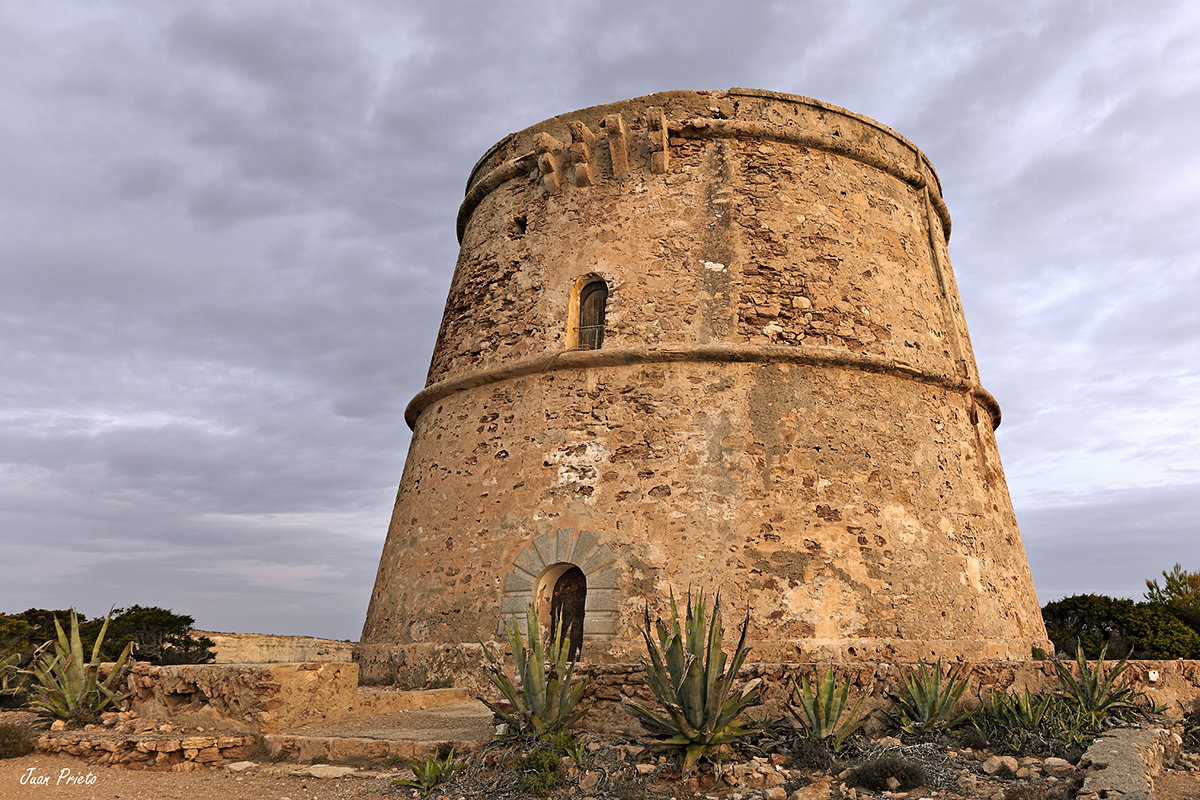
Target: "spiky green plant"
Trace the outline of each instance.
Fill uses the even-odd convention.
[[[423,796],[428,795],[437,786],[450,781],[459,773],[465,764],[465,761],[455,761],[453,749],[451,749],[443,762],[439,760],[436,754],[432,754],[422,759],[413,759],[410,763],[410,768],[414,774],[414,779],[402,779],[393,781],[394,785],[415,789]]]
[[[820,684],[808,684],[807,675],[801,675],[799,683],[792,677],[792,702],[788,706],[788,710],[801,725],[808,738],[826,743],[836,751],[841,749],[846,739],[856,731],[866,722],[867,718],[855,719],[865,699],[861,698],[849,713],[845,722],[839,723],[845,712],[852,680],[848,677],[839,682],[835,677],[833,670],[829,668]]]
[[[0,658],[0,696],[18,694],[23,688],[23,681],[20,677],[21,671],[17,668],[21,657],[20,653],[11,653]]]
[[[650,663],[645,666],[645,680],[665,712],[665,716],[637,703],[625,702],[626,709],[652,732],[659,735],[658,744],[678,751],[684,772],[690,771],[701,757],[714,755],[739,737],[751,732],[749,725],[741,716],[745,709],[758,701],[764,691],[761,682],[753,682],[735,694],[732,682],[750,650],[745,643],[749,620],[748,610],[733,658],[726,670],[727,658],[721,647],[723,634],[719,593],[713,604],[711,621],[707,620],[705,595],[700,591],[694,606],[689,590],[686,614],[682,626],[673,592],[670,599],[671,617],[668,624],[657,618],[652,627],[647,606],[643,633]]]
[[[1001,690],[993,689],[987,701],[981,703],[979,708],[971,714],[971,724],[994,748],[1009,752],[1020,752],[1036,737],[1046,733],[1059,733],[1047,731],[1048,716],[1057,703],[1061,703],[1061,697],[1048,694],[1034,694],[1026,687],[1023,694],[1010,696]]]
[[[123,669],[132,647],[132,643],[126,645],[106,679],[100,680],[100,653],[111,614],[111,610],[96,638],[89,663],[84,660],[77,615],[72,611],[69,639],[56,617],[55,624],[58,639],[47,643],[40,648],[31,669],[25,671],[35,679],[30,689],[36,697],[29,704],[59,719],[91,722],[107,707],[117,704],[125,697],[114,690],[123,676]]]
[[[1137,696],[1132,688],[1124,681],[1117,683],[1126,670],[1128,655],[1124,658],[1110,671],[1104,668],[1105,645],[1101,650],[1093,668],[1089,666],[1082,647],[1078,647],[1076,659],[1078,678],[1060,662],[1054,661],[1054,667],[1063,685],[1066,696],[1076,703],[1081,711],[1090,717],[1096,725],[1111,716],[1125,716],[1141,712],[1133,701]]]
[[[967,678],[962,675],[962,668],[949,671],[944,684],[940,659],[932,670],[920,659],[917,670],[911,670],[902,674],[906,695],[893,697],[893,710],[884,710],[884,716],[891,725],[907,733],[922,736],[957,725],[968,718],[969,713],[963,710],[956,716],[954,712],[967,685]]]
[[[584,716],[590,708],[590,704],[580,704],[588,684],[586,680],[571,684],[575,663],[569,660],[569,642],[564,639],[561,620],[548,647],[543,648],[535,608],[531,605],[527,613],[527,645],[515,620],[505,626],[517,668],[518,687],[486,649],[488,677],[514,709],[510,713],[483,698],[478,698],[497,715],[508,723],[511,734],[545,739],[568,728]]]

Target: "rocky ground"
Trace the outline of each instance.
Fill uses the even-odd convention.
[[[671,761],[638,743],[609,740],[588,741],[581,753],[582,765],[569,758],[558,759],[556,774],[545,787],[553,797],[629,800],[636,798],[746,800],[922,800],[926,798],[964,798],[968,800],[1069,800],[1104,800],[1078,794],[1082,779],[1077,766],[1064,759],[999,757],[984,751],[930,744],[907,745],[885,737],[857,752],[828,763],[820,752],[748,752],[718,767],[706,766],[685,779]],[[37,754],[0,761],[0,798],[18,800],[25,798],[69,797],[84,800],[152,800],[178,798],[245,800],[323,800],[327,798],[416,797],[415,791],[394,784],[397,779],[413,776],[399,765],[365,764],[350,766],[285,764],[259,759],[216,765],[194,772],[150,772],[91,765],[78,758]],[[432,791],[430,798],[512,800],[533,796],[514,760],[522,751],[496,743],[473,755],[455,780]],[[1173,757],[1155,784],[1155,800],[1200,800],[1200,756],[1186,752]],[[855,769],[884,756],[920,768],[911,774],[863,774]],[[536,778],[536,770],[526,769],[526,780]],[[872,778],[880,783],[865,786]]]

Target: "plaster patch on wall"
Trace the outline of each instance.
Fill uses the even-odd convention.
[[[597,465],[607,461],[610,454],[603,443],[598,440],[566,446],[545,453],[545,464],[550,465],[558,465],[558,484],[582,483],[594,480],[598,474]]]
[[[966,559],[966,565],[967,569],[963,576],[963,583],[966,584],[968,580],[977,592],[983,593],[983,587],[980,578],[980,563],[978,558],[969,555]]]

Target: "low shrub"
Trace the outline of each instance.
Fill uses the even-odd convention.
[[[23,727],[9,724],[0,724],[0,759],[21,757],[32,753],[34,749],[34,741],[32,735],[28,729]]]
[[[846,783],[854,787],[866,789],[873,792],[894,791],[908,791],[926,784],[928,777],[924,766],[894,753],[888,753],[872,759],[852,769],[846,779]],[[894,779],[895,784],[889,784],[889,779]]]
[[[514,762],[519,773],[521,786],[524,791],[539,797],[549,797],[553,789],[562,784],[562,754],[556,747],[536,747],[527,754],[518,754],[514,756]]]

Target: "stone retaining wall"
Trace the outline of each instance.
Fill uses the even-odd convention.
[[[130,709],[140,716],[232,732],[273,732],[315,721],[339,719],[349,715],[358,685],[358,666],[351,663],[315,663],[240,665],[188,665],[154,666],[144,662],[134,664],[126,683]]]
[[[53,754],[67,754],[81,758],[90,763],[132,770],[187,772],[211,766],[218,766],[247,757],[256,751],[256,737],[249,735],[164,735],[155,733],[127,734],[84,730],[55,732],[42,735],[37,742],[37,751]]]
[[[215,643],[215,664],[229,664],[293,663],[298,662],[346,662],[351,660],[354,643],[303,636],[283,636],[256,634],[237,634],[192,630],[192,638],[207,637]]]
[[[273,733],[311,723],[336,721],[352,716],[367,716],[433,708],[465,701],[470,697],[465,688],[412,691],[358,686],[358,665],[353,663],[223,664],[156,666],[137,661],[126,680],[130,710],[139,717],[165,721],[180,726],[196,726],[228,733]]]
[[[348,663],[252,665],[191,665],[162,667],[137,663],[127,681],[131,710],[140,716],[230,733],[277,733],[312,723],[435,707],[466,700],[471,693],[499,702],[500,696],[487,680],[478,644],[472,653],[456,651],[442,660],[444,666],[454,665],[457,688],[419,691],[358,687],[358,665]],[[597,732],[635,732],[638,726],[620,707],[628,699],[653,704],[640,664],[605,665],[579,664],[575,676],[591,680],[588,696],[594,705],[583,726]],[[1126,673],[1129,684],[1170,715],[1179,716],[1194,709],[1200,696],[1200,661],[1129,661]],[[965,700],[986,699],[993,690],[1047,692],[1061,685],[1051,661],[959,664],[968,679]],[[863,712],[870,712],[890,704],[890,697],[904,693],[902,676],[915,665],[890,663],[836,665],[837,674],[850,678],[852,703],[864,697]],[[760,679],[768,686],[763,707],[756,716],[784,717],[792,678],[804,674],[819,680],[827,665],[787,663],[783,664],[749,664],[739,673],[739,683]],[[512,659],[495,653],[509,667]],[[1118,662],[1106,662],[1110,671]]]

